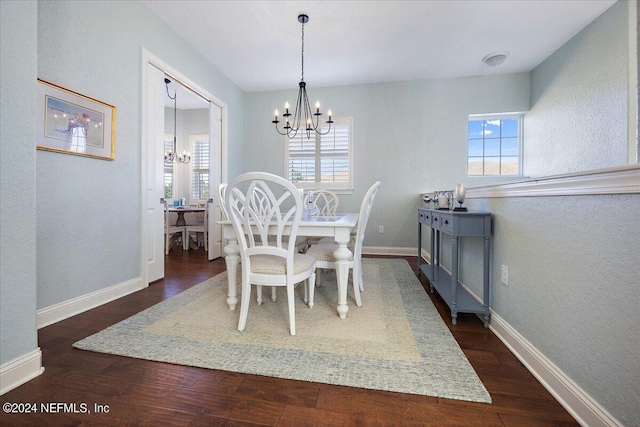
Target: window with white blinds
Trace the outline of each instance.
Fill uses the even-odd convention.
[[[352,189],[353,151],[353,121],[350,117],[349,118],[335,119],[330,131],[325,135],[319,135],[314,132],[308,140],[306,132],[299,132],[294,139],[285,138],[287,172],[286,176],[300,188],[315,189],[321,188],[338,190],[347,189]],[[322,132],[326,131],[327,127],[323,127]]]
[[[173,199],[174,178],[173,167],[173,162],[165,162],[164,167],[164,195],[165,199]],[[173,151],[173,135],[166,133],[164,139],[164,152],[165,154]]]
[[[192,200],[206,200],[210,198],[209,185],[210,145],[208,134],[198,134],[189,136],[192,151],[191,170],[192,168],[191,178],[191,196]]]

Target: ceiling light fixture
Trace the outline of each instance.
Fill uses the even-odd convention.
[[[300,14],[297,19],[302,25],[302,47],[301,52],[302,64],[301,68],[302,72],[297,101],[293,115],[289,111],[289,103],[285,102],[285,112],[283,115],[285,122],[284,133],[278,127],[279,120],[278,119],[279,113],[277,108],[274,113],[275,119],[271,122],[275,124],[277,132],[282,135],[286,135],[291,139],[295,137],[299,130],[304,130],[307,134],[307,138],[311,138],[311,130],[322,135],[326,134],[331,130],[332,118],[331,110],[328,110],[328,119],[325,123],[329,124],[329,128],[324,132],[321,131],[320,118],[322,115],[319,102],[315,103],[315,113],[312,113],[306,90],[306,84],[304,81],[304,24],[309,21],[309,17],[304,14]]]
[[[180,155],[177,154],[177,140],[176,136],[177,134],[176,130],[177,114],[177,92],[175,89],[173,98],[169,93],[168,84],[172,82],[169,78],[164,78],[165,83],[168,97],[174,101],[174,121],[173,144],[173,150],[165,154],[164,159],[165,163],[170,163],[174,162],[184,164],[189,163],[191,159],[190,153],[187,153],[186,150]]]
[[[499,65],[503,63],[509,54],[509,52],[505,51],[503,52],[496,52],[486,55],[482,60],[484,63],[490,66],[494,67]]]

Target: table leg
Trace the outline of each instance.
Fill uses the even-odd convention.
[[[484,327],[487,328],[489,327],[490,314],[489,304],[490,298],[489,276],[490,260],[490,240],[489,236],[484,238],[483,259],[483,287],[484,291],[483,295],[484,321]]]
[[[176,222],[176,226],[180,227],[181,226],[186,226],[186,221],[184,217],[184,213],[186,212],[177,211],[178,218],[177,218]]]
[[[458,309],[457,308],[457,293],[458,271],[458,236],[452,236],[451,241],[451,266],[451,284],[450,282],[451,290],[451,301],[450,305],[452,320],[452,324],[455,325],[457,324]]]
[[[230,238],[224,249],[225,255],[225,261],[228,278],[228,292],[227,303],[231,311],[234,310],[238,302],[236,285],[237,269],[239,258],[240,249],[237,240],[234,238]]]
[[[350,265],[349,267],[349,261],[352,255],[351,251],[347,247],[347,242],[338,242],[338,247],[333,254],[336,260],[336,271],[338,290],[338,303],[337,310],[340,318],[344,320],[349,309],[347,305],[347,290]],[[358,280],[355,276],[353,280]]]

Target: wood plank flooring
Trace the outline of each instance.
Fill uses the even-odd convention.
[[[429,294],[493,399],[492,405],[430,397],[361,389],[195,368],[77,350],[71,347],[74,342],[110,326],[225,270],[224,260],[207,261],[205,252],[175,249],[166,258],[166,278],[138,292],[39,330],[38,337],[46,370],[42,375],[2,396],[1,402],[36,403],[39,412],[27,414],[0,413],[0,426],[126,425],[147,426],[486,426],[574,426],[579,425],[491,332],[484,328],[476,315],[460,314],[456,327],[450,324],[449,310],[438,296]],[[49,407],[58,413],[42,413],[41,403],[53,403]],[[407,258],[417,273],[417,257]],[[428,290],[428,281],[419,276],[424,287]],[[96,405],[102,405],[103,413],[96,413]]]

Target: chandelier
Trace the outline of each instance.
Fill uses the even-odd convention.
[[[165,163],[170,163],[174,162],[184,164],[189,163],[191,159],[190,153],[187,153],[186,150],[180,155],[177,154],[176,132],[177,110],[177,91],[174,90],[174,96],[172,97],[169,92],[168,84],[172,82],[169,78],[164,78],[165,83],[168,97],[174,101],[174,121],[173,144],[173,150],[165,154],[164,159]]]
[[[312,131],[322,135],[327,134],[331,130],[332,118],[331,110],[328,110],[328,119],[325,123],[329,124],[329,128],[324,132],[321,131],[320,117],[322,116],[319,101],[315,105],[315,111],[313,114],[310,106],[306,90],[306,84],[304,81],[304,24],[309,21],[309,17],[304,14],[300,14],[297,19],[302,25],[302,50],[301,60],[302,68],[301,80],[299,83],[299,90],[295,109],[293,114],[290,113],[290,107],[288,102],[285,103],[285,112],[282,117],[285,121],[285,125],[282,132],[278,126],[279,121],[278,119],[279,113],[277,108],[274,113],[275,119],[271,122],[275,124],[277,132],[282,135],[286,135],[291,139],[295,137],[299,131],[305,131],[309,139]]]

